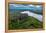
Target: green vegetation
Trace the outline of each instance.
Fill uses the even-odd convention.
[[[20,16],[21,15],[22,16],[20,13],[20,12],[22,12],[22,11],[16,11],[13,9],[10,10],[10,8],[8,7],[8,9],[9,11],[8,11],[8,28],[9,30],[15,30],[15,29],[38,29],[38,28],[43,28],[43,22],[40,22],[39,20],[36,19],[37,19],[30,16],[25,17],[24,18],[22,17],[22,19],[20,19],[20,17],[16,18],[16,16]],[[9,5],[8,5],[9,6]],[[36,13],[36,12],[35,13]]]
[[[28,16],[28,17],[22,20],[17,19],[19,20],[9,20],[8,26],[10,26],[7,28],[12,29],[31,29],[38,28],[42,28],[43,26],[42,22],[41,22],[34,18],[30,16]]]

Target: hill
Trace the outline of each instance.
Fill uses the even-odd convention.
[[[8,27],[9,25],[9,29],[12,29],[10,30],[15,29],[33,29],[37,28],[35,29],[39,28],[43,28],[43,23],[34,18],[30,16],[28,16],[28,17],[22,20],[18,20],[14,21],[16,20],[11,20],[11,22],[9,22]]]

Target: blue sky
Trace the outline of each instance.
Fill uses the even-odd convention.
[[[20,10],[28,10],[33,11],[36,12],[34,11],[38,12],[42,12],[42,5],[38,5],[26,4],[9,4],[9,8],[11,9]]]

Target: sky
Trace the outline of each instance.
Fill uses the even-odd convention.
[[[35,11],[41,13],[42,11],[42,5],[35,5],[37,6],[30,4],[25,4],[27,5],[23,4],[9,4],[9,9],[13,9],[22,11],[23,10],[27,10],[35,12]]]

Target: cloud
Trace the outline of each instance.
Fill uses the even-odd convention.
[[[27,14],[29,15],[27,16],[31,16],[35,18],[40,21],[42,21],[42,15],[36,14],[32,12],[28,11],[23,11],[25,12],[19,12],[22,14],[26,13]]]

